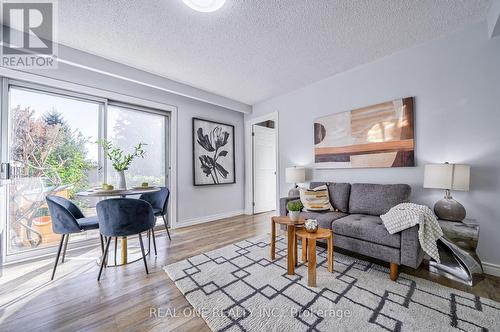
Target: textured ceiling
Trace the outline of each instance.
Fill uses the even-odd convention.
[[[289,91],[406,48],[460,29],[467,25],[485,19],[490,0],[260,0],[228,0],[222,9],[213,13],[198,13],[185,6],[181,0],[152,0],[142,1],[120,0],[59,0],[59,41],[63,44],[172,79],[249,104],[255,103]]]

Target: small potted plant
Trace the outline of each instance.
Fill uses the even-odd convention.
[[[113,167],[117,173],[119,177],[119,182],[118,189],[127,189],[124,171],[128,169],[133,160],[137,157],[144,158],[146,151],[142,148],[148,144],[142,143],[138,143],[134,148],[134,152],[127,154],[120,148],[115,146],[110,142],[106,140],[100,140],[96,142],[103,148],[106,155],[111,162]]]
[[[290,220],[295,222],[299,221],[300,217],[300,212],[302,211],[303,207],[303,205],[300,200],[296,200],[288,202],[287,207],[287,208],[289,212],[289,216]]]

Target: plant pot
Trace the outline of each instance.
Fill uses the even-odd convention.
[[[49,224],[51,224],[51,217],[49,216],[43,216],[39,217],[33,218],[32,223],[33,221],[33,225],[38,226],[43,226]]]
[[[296,222],[300,220],[300,211],[289,211],[289,217],[291,221]]]
[[[118,189],[127,189],[125,176],[125,172],[123,171],[117,171],[117,175]]]

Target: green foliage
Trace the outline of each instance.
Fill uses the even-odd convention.
[[[94,165],[86,158],[87,151],[85,149],[85,145],[88,141],[79,130],[72,131],[65,121],[63,117],[59,112],[52,110],[43,116],[43,119],[48,126],[59,126],[62,130],[63,139],[60,142],[50,153],[46,161],[51,173],[57,173],[49,178],[56,176],[62,184],[71,184],[70,198],[77,192],[88,187],[89,183],[87,173]]]
[[[144,158],[146,151],[142,148],[148,144],[142,143],[137,144],[134,148],[134,152],[129,154],[125,154],[125,152],[120,148],[113,145],[110,141],[104,140],[100,140],[96,142],[101,146],[102,146],[107,157],[112,163],[113,168],[117,171],[122,171],[127,170],[133,160],[137,157]]]
[[[70,198],[76,192],[88,185],[87,171],[94,167],[91,161],[87,159],[87,152],[84,146],[88,141],[78,129],[72,131],[60,112],[53,109],[36,119],[34,110],[18,106],[12,109],[13,119],[13,135],[12,154],[14,161],[22,166],[22,177],[38,177],[43,179],[46,184],[55,193],[69,187]]]
[[[69,127],[63,117],[62,114],[55,109],[51,109],[53,110],[49,111],[42,116],[43,121],[48,125],[50,126],[59,125],[65,130],[69,129]]]
[[[303,208],[304,207],[300,200],[295,200],[288,202],[287,207],[289,211],[301,211]]]

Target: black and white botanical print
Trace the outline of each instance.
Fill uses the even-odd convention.
[[[234,164],[234,127],[231,125],[193,118],[193,138],[194,158],[193,162],[194,166],[194,185],[207,185],[235,183]]]

